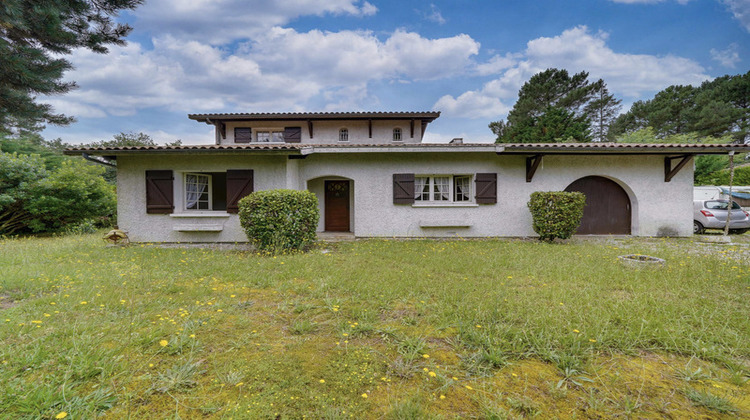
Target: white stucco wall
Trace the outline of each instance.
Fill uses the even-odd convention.
[[[168,156],[134,157],[122,156],[118,158],[118,217],[121,228],[128,231],[133,241],[204,242],[225,242],[246,241],[236,216],[220,212],[222,217],[180,217],[178,201],[175,215],[147,215],[145,209],[145,171],[151,169],[174,169],[178,180],[180,171],[215,172],[231,169],[254,169],[255,190],[278,188],[309,189],[317,194],[322,207],[319,230],[323,230],[324,201],[323,181],[327,179],[351,179],[351,229],[357,237],[420,237],[443,236],[478,237],[489,236],[535,236],[531,226],[531,216],[526,206],[532,191],[562,190],[581,177],[595,175],[610,178],[622,186],[629,195],[632,208],[632,234],[640,236],[654,236],[667,227],[681,236],[692,235],[692,167],[683,168],[669,183],[664,183],[663,156],[545,156],[531,183],[525,182],[525,157],[472,152],[454,153],[419,153],[312,154],[301,160],[290,160],[283,156]],[[458,175],[493,172],[498,174],[498,204],[445,205],[438,207],[393,204],[393,173],[414,173],[418,175]],[[222,223],[223,230],[219,233],[174,231],[179,224]],[[419,227],[422,222],[469,225],[467,227]]]
[[[210,156],[185,155],[174,155],[154,156],[121,156],[117,158],[118,222],[121,229],[125,230],[133,242],[244,242],[248,239],[240,227],[238,214],[229,214],[224,211],[206,212],[184,212],[181,196],[183,172],[223,172],[229,169],[253,169],[255,190],[287,188],[286,156],[242,156],[238,155]],[[145,171],[150,170],[168,170],[174,170],[175,212],[171,215],[146,213],[146,190]],[[198,225],[222,226],[220,232],[180,231],[174,229],[189,228]]]
[[[359,120],[343,120],[341,121],[313,121],[313,138],[309,134],[307,121],[276,121],[270,122],[258,121],[226,122],[226,139],[220,139],[221,144],[234,144],[234,127],[252,127],[254,141],[255,137],[255,132],[270,129],[283,131],[284,127],[302,127],[301,143],[312,144],[339,144],[339,129],[348,128],[349,140],[347,144],[417,143],[421,143],[421,120],[414,120],[414,136],[411,137],[410,120],[372,120],[372,138],[369,137],[368,121]],[[393,128],[401,128],[402,136],[402,142],[393,142]]]
[[[525,182],[525,156],[498,156],[492,153],[415,153],[408,154],[312,155],[306,159],[300,173],[300,180],[316,179],[331,175],[352,179],[354,184],[353,229],[356,236],[455,236],[471,237],[490,236],[535,236],[531,226],[531,216],[526,206],[532,192],[562,190],[574,181],[584,176],[595,175],[610,178],[622,186],[630,197],[632,209],[632,234],[642,236],[656,236],[660,228],[669,228],[683,236],[692,235],[692,168],[685,168],[668,183],[664,183],[663,158],[655,156],[545,156],[531,183]],[[419,204],[409,205],[394,205],[392,197],[392,174],[397,173],[414,173],[418,175],[460,174],[472,174],[492,171],[498,174],[498,204],[426,207]],[[422,228],[419,223],[426,220],[449,223],[460,221],[471,227]]]

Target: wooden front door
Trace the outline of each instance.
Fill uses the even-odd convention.
[[[350,186],[349,181],[325,181],[325,208],[324,212],[325,222],[325,231],[333,231],[346,232],[350,231]]]
[[[597,176],[588,176],[575,181],[567,187],[564,191],[578,191],[586,195],[586,203],[582,220],[576,234],[631,234],[631,206],[629,198],[625,190],[612,180]]]

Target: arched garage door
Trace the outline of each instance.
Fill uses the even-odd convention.
[[[579,179],[570,184],[564,191],[578,191],[586,194],[586,203],[581,224],[576,233],[581,234],[631,234],[631,206],[629,198],[625,190],[612,180],[597,176],[588,176]]]

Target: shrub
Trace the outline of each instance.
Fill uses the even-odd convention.
[[[316,238],[316,230],[319,218],[318,201],[314,193],[307,191],[285,190],[281,189],[253,192],[239,201],[239,215],[241,224],[251,242],[259,249],[266,252],[275,253],[294,250],[300,250],[314,242]]]
[[[579,192],[552,192],[532,192],[528,206],[532,214],[534,231],[540,236],[540,240],[552,242],[555,238],[566,239],[570,238],[581,222],[586,199],[584,194]]]
[[[36,155],[20,155],[0,152],[0,235],[8,235],[32,232],[55,232],[91,219],[98,220],[114,215],[116,204],[116,197],[114,187],[106,182],[101,176],[104,171],[101,167],[89,164],[79,159],[64,160],[54,170],[46,170],[43,159]]]

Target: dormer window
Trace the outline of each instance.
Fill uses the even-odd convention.
[[[346,128],[341,128],[339,131],[339,141],[342,142],[348,142],[349,140],[348,133],[348,129]]]
[[[401,128],[394,128],[393,131],[393,140],[394,142],[398,142],[402,141],[402,132]]]

